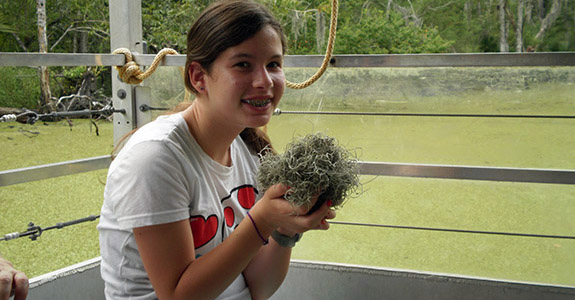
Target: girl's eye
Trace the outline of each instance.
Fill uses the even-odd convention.
[[[247,68],[251,65],[247,62],[240,62],[236,64],[235,65],[235,66],[243,68]]]
[[[281,64],[278,62],[272,62],[268,64],[268,67],[271,68],[281,68]]]

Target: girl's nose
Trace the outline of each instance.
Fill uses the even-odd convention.
[[[255,72],[253,83],[254,87],[257,88],[268,88],[273,87],[273,81],[267,69],[265,68],[261,68]]]

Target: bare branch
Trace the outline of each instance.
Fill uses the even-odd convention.
[[[50,46],[50,50],[54,50],[53,49],[66,35],[71,29],[72,27],[72,25],[70,25],[61,36],[52,46],[51,48]]]
[[[26,52],[28,52],[28,48],[26,46],[22,41],[19,36],[15,33],[12,33],[12,35],[15,39],[20,47]]]
[[[553,3],[551,8],[549,12],[541,22],[540,30],[539,31],[535,37],[538,40],[542,40],[547,31],[548,31],[554,22],[556,21],[560,14],[561,8],[561,0],[553,0]]]
[[[454,2],[452,1],[450,1],[442,5],[435,7],[429,7],[428,9],[432,10],[433,11],[437,11],[453,4]]]

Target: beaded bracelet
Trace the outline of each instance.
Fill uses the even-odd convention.
[[[263,243],[263,245],[267,245],[269,243],[269,239],[265,239],[259,230],[254,220],[248,211],[247,214],[251,221],[258,235],[261,239]]]

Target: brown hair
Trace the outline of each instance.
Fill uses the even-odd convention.
[[[188,90],[195,94],[199,93],[192,85],[187,73],[193,60],[197,62],[209,73],[213,63],[220,54],[227,49],[237,45],[250,38],[266,26],[271,26],[280,36],[284,55],[286,50],[286,41],[280,24],[266,7],[256,2],[243,0],[225,0],[213,3],[203,12],[190,28],[187,38],[187,53],[185,69],[185,85]],[[240,135],[253,152],[259,153],[267,148],[272,151],[270,140],[266,133],[262,130],[257,128],[246,128]]]

